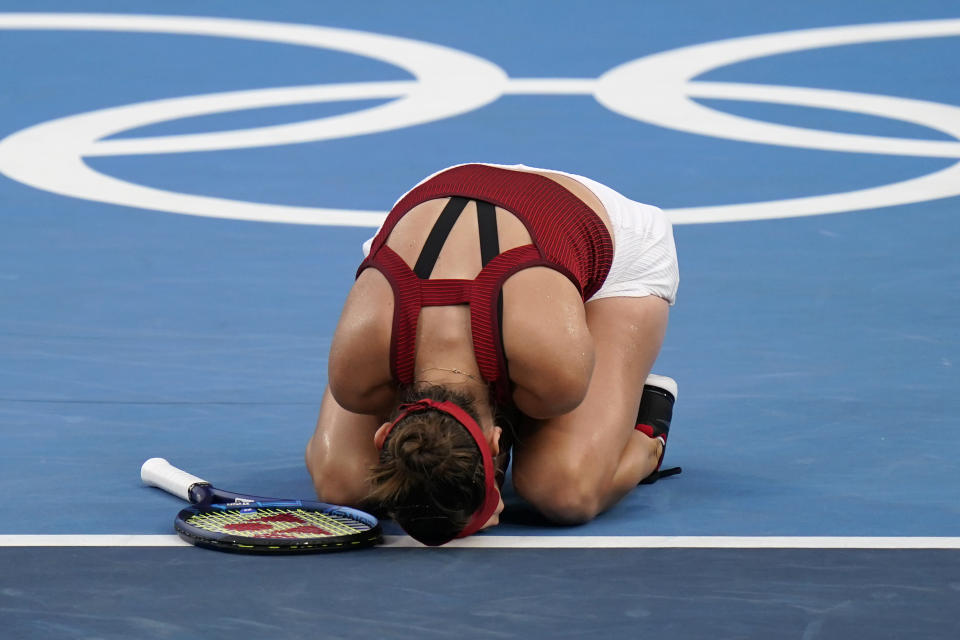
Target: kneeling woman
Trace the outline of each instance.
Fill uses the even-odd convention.
[[[583,523],[611,506],[643,480],[658,477],[676,387],[670,379],[648,376],[662,344],[679,280],[672,228],[661,210],[629,200],[610,188],[581,176],[522,166],[471,164],[449,168],[428,178],[399,200],[374,238],[363,246],[366,253],[336,329],[329,360],[329,384],[305,458],[320,498],[329,502],[365,506],[391,516],[413,537],[427,544],[441,544],[497,524],[503,506],[498,487],[512,445],[514,486],[518,494],[548,518],[559,523]],[[501,416],[514,415],[505,437]]]

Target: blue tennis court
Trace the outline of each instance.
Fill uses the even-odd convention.
[[[498,4],[250,2],[0,0],[0,487],[9,506],[0,518],[0,625],[8,638],[330,637],[477,638],[612,636],[690,638],[951,638],[960,636],[960,374],[960,6],[944,0],[889,2],[516,2]],[[239,557],[187,547],[171,529],[180,500],[139,483],[141,462],[158,455],[225,488],[263,495],[310,497],[313,489],[302,459],[324,389],[331,336],[366,240],[401,193],[441,167],[475,161],[548,167],[590,176],[633,198],[665,208],[673,221],[682,274],[679,297],[656,369],[681,385],[665,462],[684,473],[638,489],[594,522],[576,528],[548,526],[508,490],[503,525],[440,549],[422,549],[389,523],[385,547],[354,553],[292,558]]]

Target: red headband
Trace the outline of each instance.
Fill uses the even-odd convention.
[[[465,527],[456,537],[460,538],[468,536],[480,530],[492,516],[499,505],[499,494],[495,478],[494,467],[490,449],[482,430],[478,423],[464,410],[459,406],[452,402],[447,401],[439,402],[429,399],[421,399],[414,403],[406,404],[400,406],[401,413],[388,428],[384,437],[384,441],[395,426],[409,415],[430,410],[435,410],[450,415],[468,431],[475,441],[480,450],[483,462],[485,482],[485,496],[482,503]]]

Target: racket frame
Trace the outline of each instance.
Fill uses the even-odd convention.
[[[193,503],[176,514],[174,529],[182,539],[196,546],[230,552],[254,554],[295,554],[337,551],[369,547],[382,542],[382,529],[377,517],[357,509],[320,502],[295,499],[280,499],[236,493],[217,488],[204,480],[180,470],[161,459],[152,459],[143,464],[141,475],[145,483],[161,488]],[[370,529],[352,534],[301,538],[259,538],[212,531],[190,524],[190,518],[207,513],[221,513],[253,509],[298,509],[354,519]],[[175,482],[166,479],[175,478]]]

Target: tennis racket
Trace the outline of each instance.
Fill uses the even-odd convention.
[[[175,467],[163,458],[150,458],[141,467],[141,479],[145,484],[163,489],[192,503],[178,513],[174,523],[175,529],[181,538],[197,546],[225,551],[266,554],[325,552],[369,547],[382,541],[381,526],[375,517],[360,510],[317,502],[298,500],[284,500],[239,494],[219,489],[202,479]]]

